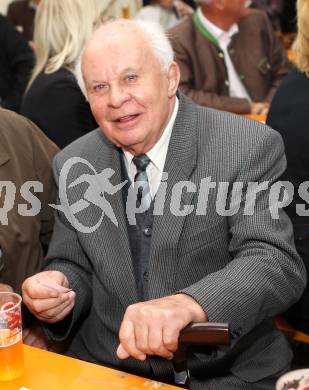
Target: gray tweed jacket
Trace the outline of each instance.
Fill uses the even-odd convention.
[[[238,377],[242,382],[254,383],[275,375],[288,367],[292,354],[283,336],[272,324],[272,317],[283,311],[299,298],[305,286],[305,269],[294,248],[290,221],[282,211],[279,219],[272,219],[268,206],[269,191],[259,191],[253,215],[243,215],[244,203],[234,215],[227,216],[221,211],[215,211],[221,196],[217,189],[219,182],[276,182],[286,166],[283,144],[279,134],[262,124],[231,114],[197,106],[184,96],[180,96],[180,105],[169,146],[165,167],[168,174],[165,206],[163,214],[154,217],[149,263],[149,299],[156,298],[182,291],[194,297],[205,310],[211,322],[230,322],[233,339],[231,347],[221,349],[210,357],[199,352],[195,356],[198,365],[202,366],[206,376],[216,376],[219,370],[221,375],[232,378],[231,383]],[[59,210],[45,268],[64,272],[76,294],[76,304],[71,316],[56,326],[48,327],[54,339],[65,339],[74,328],[76,332],[70,347],[70,354],[89,361],[112,366],[127,371],[164,380],[171,378],[172,364],[160,358],[150,356],[144,363],[133,360],[119,361],[115,353],[118,343],[118,332],[126,307],[138,300],[121,191],[113,195],[105,195],[118,221],[118,227],[105,215],[99,227],[93,233],[80,233]],[[112,168],[115,172],[110,181],[115,185],[121,182],[120,156],[118,150],[106,139],[101,130],[97,129],[76,141],[58,154],[54,163],[55,175],[58,182],[60,170],[69,158],[78,156],[90,162],[98,173],[107,168]],[[200,198],[199,216],[196,210],[198,196],[196,192],[183,191],[180,204],[194,206],[195,210],[187,216],[176,216],[170,201],[174,185],[181,181],[190,181],[199,187],[202,179],[209,177],[217,184],[217,188],[209,191],[207,208],[205,198]],[[94,226],[99,220],[103,210],[93,204],[74,215],[84,226]],[[68,171],[67,184],[84,174],[93,175],[93,170],[83,163],[78,163]],[[67,190],[69,205],[82,199],[88,186],[86,182]],[[227,193],[231,198],[231,188]]]

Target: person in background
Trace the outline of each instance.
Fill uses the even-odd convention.
[[[34,54],[28,43],[25,39],[15,28],[7,18],[0,14],[0,96],[0,106],[15,111],[19,111],[22,98],[33,69],[34,61]]]
[[[189,6],[194,10],[196,9],[196,1],[194,0],[184,0],[183,2]],[[151,4],[152,0],[143,0],[143,6],[147,6]]]
[[[0,291],[15,291],[20,294],[22,282],[28,277],[39,271],[42,266],[43,259],[46,254],[54,223],[54,209],[48,205],[56,202],[56,190],[51,167],[53,158],[59,150],[35,125],[25,118],[9,110],[0,109],[0,202],[1,206],[0,217]],[[31,322],[31,329],[24,332],[25,342],[41,347],[47,348],[47,342],[39,326],[26,319],[24,324],[28,327]],[[30,188],[26,185],[30,182]],[[26,207],[27,211],[22,211]]]
[[[252,0],[251,3],[251,8],[253,8],[258,9],[266,13],[270,20],[273,26],[273,27],[276,32],[280,32],[281,30],[281,23],[280,21],[283,10],[283,0]]]
[[[102,8],[102,14],[103,20],[107,21],[108,20],[112,20],[121,18],[125,18],[129,19],[134,17],[138,11],[142,8],[142,0],[99,0],[101,4]]]
[[[297,213],[298,204],[304,203],[304,197],[307,193],[307,187],[301,183],[308,183],[309,169],[309,156],[308,152],[309,138],[309,111],[308,107],[309,95],[309,0],[297,0],[297,17],[298,33],[293,48],[295,52],[295,57],[294,61],[296,66],[283,81],[274,98],[267,119],[267,123],[281,134],[284,140],[287,159],[287,168],[282,179],[288,181],[294,185],[294,195],[293,200],[286,210],[292,221],[294,226],[294,234],[296,247],[303,260],[309,276],[309,219],[308,212],[299,208]],[[285,315],[289,322],[299,329],[309,334],[309,287],[307,287],[302,297]]]
[[[283,144],[279,134],[263,124],[221,111],[211,110],[197,105],[177,91],[180,76],[170,43],[159,24],[141,21],[120,20],[105,24],[95,32],[83,52],[78,72],[79,82],[88,99],[100,127],[70,145],[58,154],[54,161],[54,170],[57,181],[63,182],[63,168],[74,165],[66,182],[66,196],[59,194],[62,207],[57,213],[53,236],[43,271],[27,279],[23,285],[23,299],[31,312],[44,322],[48,335],[63,341],[74,329],[78,329],[67,353],[78,358],[167,382],[173,381],[173,368],[170,360],[177,347],[179,333],[189,322],[230,322],[232,344],[210,356],[204,349],[192,354],[192,365],[200,374],[197,379],[192,372],[191,389],[224,390],[273,390],[278,373],[288,369],[291,355],[287,341],[274,325],[272,317],[287,308],[299,298],[305,286],[304,267],[293,245],[292,225],[284,212],[278,209],[278,219],[270,214],[269,190],[259,192],[253,214],[246,215],[243,204],[232,213],[220,212],[216,206],[222,197],[230,204],[232,183],[243,183],[245,187],[266,181],[271,188],[286,167]],[[210,177],[217,188],[223,182],[231,185],[226,198],[207,186],[201,192],[196,189]],[[87,206],[82,211],[67,206],[74,204]],[[202,197],[201,214],[196,208]],[[84,164],[73,163],[78,156]],[[106,173],[112,178],[106,181]]]
[[[21,113],[33,121],[55,143],[62,148],[81,136],[97,127],[96,122],[93,117],[88,103],[77,84],[73,71],[83,46],[93,30],[95,24],[99,19],[100,15],[99,0],[65,0],[44,0],[39,5],[35,20],[34,43],[36,55],[36,63],[22,104]]]
[[[285,52],[281,44],[278,40],[266,15],[259,11],[245,8],[245,0],[199,0],[200,6],[195,14],[169,31],[169,35],[175,52],[177,62],[181,71],[180,89],[197,103],[201,105],[241,114],[267,114],[270,103],[282,79],[287,73],[289,69],[289,63]]]
[[[296,32],[296,0],[283,0],[284,5],[283,6],[283,10],[281,18],[281,28],[282,32]]]
[[[181,0],[156,0],[152,1],[150,5],[144,7],[136,14],[135,19],[146,20],[159,23],[163,28],[168,29],[174,26],[183,20],[183,18],[193,13],[193,9]]]
[[[9,4],[7,14],[8,19],[14,24],[19,31],[23,34],[27,41],[31,42],[33,39],[34,20],[37,7],[41,0],[17,0]]]

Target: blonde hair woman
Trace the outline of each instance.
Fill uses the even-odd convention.
[[[39,5],[35,19],[34,36],[34,44],[36,56],[36,63],[21,110],[22,114],[28,117],[34,122],[61,148],[97,126],[89,107],[77,84],[73,73],[74,67],[85,43],[93,31],[100,18],[100,9],[99,0],[44,0]]]
[[[297,19],[298,31],[296,40],[294,44],[295,58],[295,63],[296,67],[283,81],[273,100],[268,116],[267,123],[276,130],[280,132],[285,142],[286,153],[288,165],[285,173],[283,179],[291,182],[294,186],[294,195],[293,200],[286,210],[291,218],[294,226],[294,234],[296,247],[303,260],[309,276],[309,218],[307,210],[308,206],[305,200],[308,196],[307,187],[300,184],[308,180],[309,172],[309,156],[308,152],[309,140],[309,112],[308,108],[309,94],[309,0],[297,0]],[[309,287],[308,285],[302,297],[286,314],[286,317],[293,325],[309,334]]]
[[[308,78],[309,76],[309,0],[298,0],[297,5],[297,16],[298,14],[297,20],[298,32],[297,37],[293,46],[293,49],[295,53],[295,62],[300,71],[305,73]]]

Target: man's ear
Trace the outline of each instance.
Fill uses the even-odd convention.
[[[174,61],[173,61],[170,66],[168,72],[168,95],[169,97],[173,97],[175,95],[178,88],[179,83],[180,79],[180,71],[178,66],[176,62]]]

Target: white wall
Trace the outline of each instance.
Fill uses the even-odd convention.
[[[0,0],[0,13],[5,14],[6,14],[8,4],[13,0]]]

